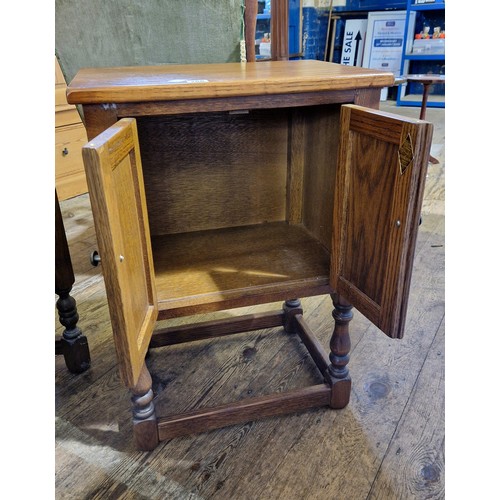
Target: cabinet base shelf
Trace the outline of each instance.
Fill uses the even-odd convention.
[[[302,226],[285,222],[274,222],[265,224],[153,237],[152,243],[155,266],[155,279],[160,319],[186,315],[190,309],[207,312],[231,308],[233,303],[240,305],[271,302],[291,297],[329,293],[330,252]]]
[[[134,421],[134,434],[137,447],[145,451],[154,449],[159,442],[182,436],[195,434],[263,418],[291,414],[312,408],[327,407],[334,409],[344,408],[349,403],[351,387],[351,379],[347,371],[340,373],[333,368],[329,356],[305,322],[299,302],[295,309],[287,309],[288,304],[284,304],[283,311],[240,317],[184,326],[177,332],[172,329],[167,329],[161,333],[153,336],[150,348],[222,336],[241,332],[282,325],[287,333],[296,333],[311,357],[324,381],[316,385],[248,398],[216,406],[201,408],[179,414],[164,416],[155,416],[154,406],[151,407],[153,412],[148,418]]]

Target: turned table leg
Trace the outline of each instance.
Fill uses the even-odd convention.
[[[158,434],[158,430],[153,399],[154,395],[152,389],[152,378],[144,361],[143,367],[136,386],[131,389],[132,395],[131,399],[133,406],[132,410],[133,416],[133,427],[135,443],[138,449],[144,451],[149,451],[154,449],[157,445],[159,441]]]
[[[426,116],[426,112],[429,93],[432,82],[422,82],[423,84],[423,91],[422,100],[419,118],[421,120],[425,120]],[[438,160],[431,155],[429,155],[429,162],[433,164],[438,164],[439,162]]]
[[[284,328],[285,332],[290,333],[296,333],[295,319],[294,319],[297,314],[303,314],[303,310],[299,299],[290,299],[285,301],[283,305],[284,317]]]
[[[77,325],[79,318],[75,299],[70,295],[75,279],[59,203],[56,194],[55,205],[55,292],[59,297],[56,303],[60,322],[65,328],[61,339],[56,342],[56,354],[63,354],[68,370],[74,373],[80,373],[88,369],[90,365],[90,354],[87,339]]]
[[[347,366],[349,359],[349,354],[351,346],[349,332],[349,322],[353,319],[352,306],[344,298],[336,294],[331,295],[334,306],[334,309],[332,314],[335,321],[334,329],[330,343],[330,348],[331,352],[329,358],[331,363],[328,368],[328,381],[332,388],[332,393],[330,405],[333,408],[344,408],[349,402],[351,390],[351,380]]]

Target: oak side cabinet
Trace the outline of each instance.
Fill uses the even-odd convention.
[[[151,450],[162,440],[260,418],[319,406],[344,407],[348,404],[351,386],[348,365],[350,344],[348,327],[353,306],[390,337],[397,338],[403,335],[413,259],[433,125],[377,111],[381,88],[394,84],[393,73],[308,60],[196,65],[81,69],[68,87],[67,102],[82,105],[85,125],[90,142],[82,149],[121,378],[132,394],[134,434],[138,449]],[[257,397],[177,415],[161,416],[155,414],[151,376],[144,361],[149,348],[280,326],[302,340],[325,382],[306,388]],[[325,351],[305,321],[299,297],[331,294],[335,324],[329,348]],[[156,329],[158,320],[283,300],[281,310],[195,324]]]

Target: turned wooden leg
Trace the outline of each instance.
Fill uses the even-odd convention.
[[[61,338],[56,345],[56,354],[63,354],[68,370],[73,373],[82,373],[90,367],[90,354],[87,339],[82,333],[77,324],[79,318],[76,306],[76,301],[70,294],[71,288],[64,290],[56,289],[56,294],[60,296],[56,303],[56,307],[58,311],[60,323],[65,327]]]
[[[284,328],[285,332],[290,333],[296,333],[295,319],[295,315],[299,314],[303,315],[303,310],[299,299],[289,299],[283,304],[284,318]]]
[[[75,280],[59,203],[56,194],[55,205],[55,292],[59,297],[56,303],[60,322],[65,328],[61,339],[56,342],[56,354],[63,354],[68,370],[74,373],[80,373],[88,369],[90,365],[90,354],[87,340],[77,325],[79,318],[75,300],[70,294]]]
[[[135,443],[138,449],[144,451],[149,451],[154,449],[157,445],[159,441],[157,423],[153,400],[152,381],[151,376],[147,368],[146,363],[144,363],[138,382],[135,387],[131,389],[132,394],[133,414],[133,427]]]
[[[333,408],[343,408],[349,403],[351,388],[351,380],[347,366],[349,359],[349,352],[351,346],[349,332],[349,323],[352,319],[352,305],[347,302],[344,298],[336,294],[331,295],[334,306],[334,309],[332,314],[335,321],[334,331],[331,338],[330,345],[331,352],[329,358],[331,363],[328,368],[328,375],[327,380],[332,388],[332,393],[330,405]]]

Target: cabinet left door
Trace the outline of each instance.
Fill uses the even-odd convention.
[[[151,243],[136,122],[134,118],[124,118],[107,129],[82,148],[83,156],[97,238],[120,372],[123,381],[129,387],[136,386],[156,321],[158,313]]]

